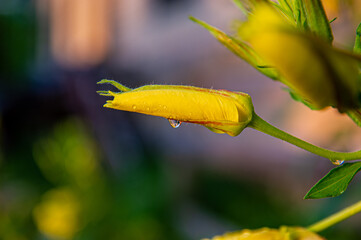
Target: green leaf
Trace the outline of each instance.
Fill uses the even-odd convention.
[[[304,199],[317,199],[329,197],[335,197],[341,195],[347,188],[350,182],[356,174],[361,168],[361,161],[357,162],[351,163],[346,163],[343,165],[333,169],[315,185],[311,188],[309,192],[305,195]]]

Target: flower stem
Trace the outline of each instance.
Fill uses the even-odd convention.
[[[329,159],[333,162],[337,160],[345,161],[352,160],[361,159],[361,151],[351,152],[337,152],[318,147],[302,140],[291,135],[279,129],[268,123],[264,120],[254,113],[253,118],[251,122],[248,126],[264,133],[280,139],[285,141],[298,147],[315,154]]]
[[[308,230],[315,232],[319,232],[324,230],[354,215],[357,213],[361,212],[361,201],[358,202],[332,215],[320,221],[315,223],[308,227]]]

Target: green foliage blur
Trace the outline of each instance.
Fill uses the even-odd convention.
[[[276,193],[269,192],[267,186],[244,179],[236,179],[212,170],[200,169],[194,172],[190,183],[185,187],[179,184],[182,173],[174,174],[174,166],[168,166],[162,162],[162,158],[153,152],[148,152],[139,163],[123,172],[113,172],[104,164],[102,154],[94,138],[81,119],[73,117],[59,122],[35,138],[19,141],[19,145],[4,155],[0,175],[0,238],[5,240],[22,239],[121,239],[137,240],[191,239],[182,228],[182,216],[181,209],[190,202],[225,225],[224,230],[236,230],[242,228],[258,228],[260,224],[276,228],[285,223],[292,225],[306,225],[311,223],[315,218],[310,211],[306,212],[300,208],[292,205],[292,201],[286,196],[280,196]],[[328,239],[341,239],[338,237],[347,235],[349,239],[358,239],[356,234],[345,229],[343,232],[329,230]],[[193,218],[193,213],[190,213],[189,220]],[[206,223],[199,222],[199,227]],[[19,146],[22,150],[18,151]]]

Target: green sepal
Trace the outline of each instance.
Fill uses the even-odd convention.
[[[249,4],[245,3],[245,1],[237,0],[233,0],[234,4],[247,16],[250,12],[251,10]]]
[[[330,24],[336,20],[337,20],[337,17],[334,17],[333,19],[329,21]]]
[[[228,35],[222,31],[200,20],[190,16],[189,19],[200,25],[206,29],[220,42],[236,55],[247,62],[259,71],[270,78],[276,80],[278,79],[278,72],[274,68],[270,68],[258,67],[261,66],[267,66],[262,58],[246,43],[242,41],[236,39]]]
[[[293,20],[294,16],[293,18],[293,13],[292,9],[288,8],[287,6],[283,6],[276,2],[272,2],[271,0],[270,4],[276,9],[284,15],[289,19]]]
[[[335,197],[341,195],[347,188],[349,184],[353,178],[361,169],[361,161],[357,162],[351,163],[346,163],[338,167],[332,169],[328,174],[315,184],[305,196],[304,199],[317,199],[331,197]]]
[[[262,3],[273,4],[273,2],[269,0],[233,0],[234,3],[247,17],[249,13],[251,13],[254,8],[257,4]]]
[[[279,4],[284,11],[287,12],[288,12],[292,13],[293,11],[293,9],[292,2],[288,0],[279,0],[279,2],[278,0]]]
[[[333,36],[330,24],[322,4],[321,0],[301,0],[305,14],[305,16],[307,19],[307,24],[311,32],[315,33],[315,34],[323,39],[329,43],[332,43],[333,39]]]
[[[356,36],[355,40],[354,49],[353,48],[354,53],[359,54],[361,54],[361,23],[360,23],[356,31]]]
[[[294,12],[294,18],[297,24],[297,27],[301,29],[308,30],[309,30],[309,28],[307,20],[307,14],[306,14],[304,6],[302,1],[300,0],[295,0],[294,3],[294,9],[293,14]]]
[[[355,110],[350,110],[346,112],[349,117],[360,127],[361,127],[361,109],[353,109]]]
[[[104,96],[113,96],[108,92],[110,91],[100,90],[98,91],[96,91],[99,95]]]
[[[284,90],[288,92],[293,100],[297,101],[302,103],[308,107],[312,110],[320,110],[320,108],[318,108],[305,100],[299,95],[290,89],[288,88],[283,88]]]
[[[121,84],[113,80],[103,79],[100,81],[96,83],[99,84],[110,84],[112,85],[122,92],[125,92],[130,91],[133,89],[124,86],[124,85]]]

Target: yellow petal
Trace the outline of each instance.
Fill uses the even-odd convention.
[[[238,135],[247,125],[251,121],[253,112],[253,106],[249,95],[243,93],[220,90],[207,89],[188,86],[158,85],[148,85],[128,91],[119,93],[109,92],[115,99],[108,101],[104,106],[110,108],[126,111],[135,112],[162,117],[173,120],[198,124],[202,125],[218,133],[226,133],[232,136]]]
[[[347,54],[332,47],[328,44],[307,33],[299,31],[285,19],[283,15],[275,9],[267,5],[261,4],[242,26],[239,33],[242,38],[249,43],[260,56],[266,61],[268,65],[277,69],[281,76],[280,80],[306,101],[316,108],[320,109],[329,106],[334,106],[343,111],[357,107],[358,103],[358,70],[357,61]]]
[[[246,229],[241,231],[231,233],[227,233],[221,236],[216,236],[210,240],[291,240],[289,239],[296,240],[323,240],[323,238],[312,232],[300,227],[281,227],[280,229],[260,228],[262,229],[250,230]],[[203,239],[206,240],[208,239]]]

